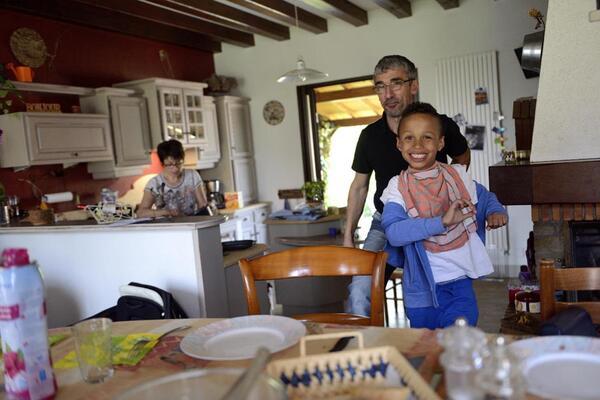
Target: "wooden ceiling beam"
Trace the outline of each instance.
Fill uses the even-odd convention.
[[[198,19],[180,14],[168,9],[158,7],[141,1],[124,0],[72,0],[72,3],[81,3],[101,9],[105,9],[117,13],[138,18],[197,33],[205,34],[212,37],[217,40],[242,47],[249,47],[254,45],[254,37],[250,34],[208,22],[200,21]]]
[[[374,0],[374,2],[394,15],[398,18],[410,17],[412,14],[411,4],[409,0]]]
[[[164,25],[143,19],[121,14],[105,9],[101,9],[87,5],[66,0],[0,0],[0,8],[8,9],[51,19],[72,23],[143,38],[160,41],[210,52],[221,52],[221,43],[206,35]]]
[[[321,102],[343,100],[354,98],[364,97],[376,95],[374,94],[373,87],[369,86],[367,87],[363,87],[352,89],[348,89],[336,91],[316,93],[316,101],[317,103]]]
[[[292,26],[296,26],[296,11],[297,13],[297,23],[298,27],[316,34],[327,32],[327,20],[317,15],[295,6],[283,0],[228,0],[228,1],[259,13],[265,16],[270,17],[278,21]]]
[[[346,0],[310,0],[310,5],[322,11],[326,12],[355,26],[362,26],[368,24],[368,19],[367,12],[363,9]]]
[[[447,10],[447,9],[458,8],[459,6],[459,0],[436,0],[443,8]]]
[[[329,120],[339,127],[350,126],[367,125],[377,121],[382,117],[378,115],[379,116],[353,118],[347,119]]]
[[[140,0],[142,1],[171,9],[181,13],[186,13],[203,20],[230,28],[260,35],[279,41],[290,39],[290,32],[288,27],[272,21],[224,4],[211,0]]]

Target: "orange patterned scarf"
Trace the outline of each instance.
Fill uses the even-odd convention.
[[[471,200],[470,196],[458,172],[451,166],[437,162],[431,169],[424,171],[415,171],[410,168],[400,173],[398,183],[398,188],[405,202],[408,215],[413,218],[430,218],[444,215],[451,203],[458,199]],[[477,228],[475,219],[471,217],[455,225],[448,227],[446,233],[429,237],[424,242],[425,248],[431,252],[439,252],[453,250],[461,247],[468,241],[470,232],[475,232]]]

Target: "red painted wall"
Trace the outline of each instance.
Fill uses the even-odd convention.
[[[3,10],[0,14],[0,63],[18,63],[9,46],[10,34],[19,27],[28,27],[38,32],[45,41],[48,53],[52,54],[41,67],[35,69],[35,82],[91,87],[110,86],[114,83],[151,77],[159,77],[195,81],[201,81],[214,73],[214,62],[212,53],[205,52],[161,42],[51,20],[10,11]],[[101,187],[106,187],[125,193],[138,177],[130,177],[111,180],[93,180],[84,163],[65,169],[58,165],[32,167],[20,172],[15,172],[11,169],[0,169],[0,181],[5,187],[8,194],[14,194],[20,197],[25,208],[30,208],[38,202],[30,185],[20,180],[30,180],[45,193],[72,191],[80,194],[82,202],[97,203]],[[30,102],[45,102],[60,103],[63,112],[71,112],[71,105],[78,103],[75,96],[54,96],[24,93],[24,100]],[[157,159],[153,157],[153,165],[146,173],[159,171]],[[165,50],[169,60],[160,61],[159,50]],[[24,105],[16,101],[13,111],[24,110]],[[74,208],[72,204],[59,204],[56,209]],[[9,71],[8,78],[13,78]]]

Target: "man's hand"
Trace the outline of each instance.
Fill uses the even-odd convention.
[[[473,217],[475,214],[475,208],[471,202],[466,200],[459,200],[454,201],[449,208],[442,218],[442,222],[445,227],[451,226],[459,223],[470,217]]]
[[[506,214],[500,213],[495,213],[488,215],[486,219],[487,225],[486,229],[488,230],[495,229],[499,228],[507,224],[508,218]]]

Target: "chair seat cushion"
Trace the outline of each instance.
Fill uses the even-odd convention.
[[[571,306],[555,315],[541,324],[540,335],[544,336],[551,335],[572,335],[583,336],[598,337],[597,329],[593,323],[590,315],[587,311],[580,307],[575,306]]]

